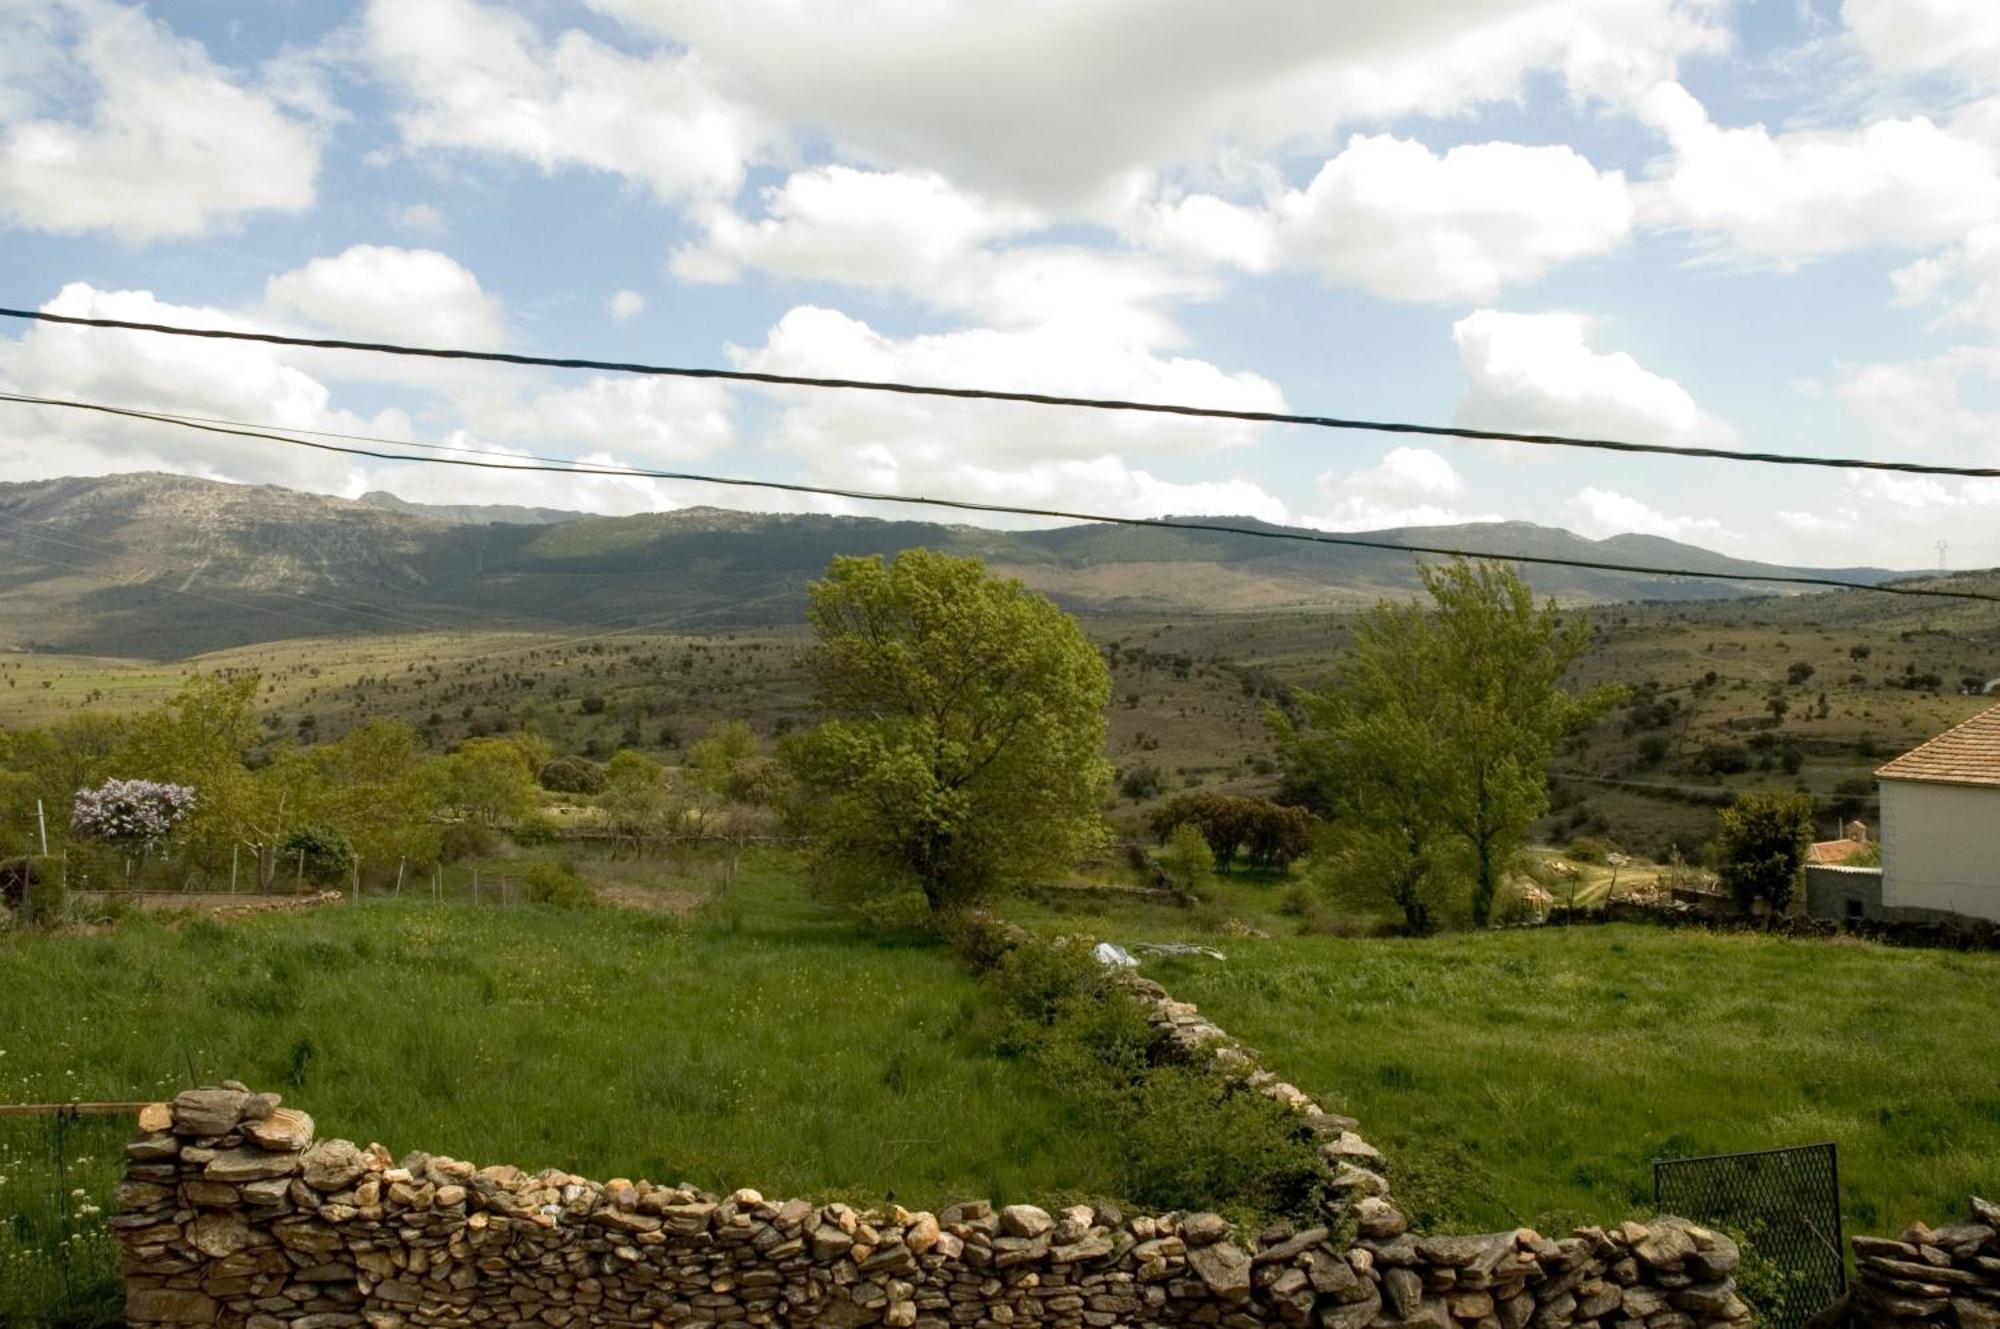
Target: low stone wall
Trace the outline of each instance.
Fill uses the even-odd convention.
[[[1196,1325],[1243,1329],[1561,1329],[1570,1325],[1697,1329],[1751,1322],[1731,1280],[1739,1255],[1727,1237],[1671,1217],[1551,1239],[1529,1230],[1475,1236],[1415,1237],[1387,1199],[1363,1195],[1352,1207],[1356,1238],[1276,1227],[1246,1239],[1214,1214],[1124,1215],[1108,1207],[1044,1210],[971,1201],[934,1214],[767,1200],[751,1189],[720,1197],[693,1188],[486,1167],[417,1152],[396,1160],[381,1146],[314,1140],[311,1117],[233,1084],[187,1092],[143,1111],[112,1225],[124,1250],[128,1324],[146,1329],[199,1324],[264,1329],[343,1329],[516,1324],[634,1326],[730,1324],[912,1329],[1031,1324],[1070,1329]]]
[[[1888,1329],[2000,1329],[2000,1206],[1974,1197],[1967,1222],[1935,1229],[1923,1224],[1912,1225],[1899,1240],[1864,1236],[1852,1239],[1856,1277],[1851,1301],[1853,1324]]]

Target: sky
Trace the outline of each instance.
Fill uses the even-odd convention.
[[[0,305],[146,321],[824,376],[872,378],[1767,450],[2000,466],[2000,6],[1989,0],[866,0],[379,0],[368,4],[0,0]],[[1924,568],[2000,564],[2000,481],[1895,477],[1264,426],[374,357],[0,322],[0,388],[219,418],[486,451],[1130,515],[1240,515],[1340,531],[1520,518],[1600,537],[1640,531],[1788,564]],[[516,475],[358,458],[0,403],[0,481],[150,469],[429,502],[511,502],[619,513],[694,505],[924,516],[922,510],[638,478]]]

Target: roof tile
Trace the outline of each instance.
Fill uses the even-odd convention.
[[[1887,763],[1876,771],[1877,777],[1927,782],[2000,786],[2000,705],[1982,712]]]

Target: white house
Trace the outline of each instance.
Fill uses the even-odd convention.
[[[2000,705],[1979,714],[1882,766],[1876,773],[1880,794],[1880,839],[1882,843],[1882,904],[1887,911],[1935,911],[2000,921]]]

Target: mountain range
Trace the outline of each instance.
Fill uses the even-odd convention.
[[[1414,555],[1157,526],[1087,525],[1016,531],[895,519],[744,513],[701,507],[615,518],[548,508],[422,505],[378,492],[354,499],[174,475],[134,473],[0,484],[0,650],[46,650],[167,659],[266,640],[343,633],[514,625],[569,630],[650,627],[711,630],[798,622],[807,586],[836,554],[886,554],[917,545],[977,556],[1079,613],[1144,615],[1339,610],[1416,590]],[[1660,537],[1631,534],[1596,540],[1525,521],[1357,532],[1368,540],[1761,576],[1824,575],[1874,583],[1909,575],[1876,568],[1802,569],[1745,561]],[[1522,571],[1539,592],[1567,602],[1717,598],[1782,590],[1778,586],[1528,565]],[[1288,529],[1245,518],[1196,518],[1274,532]]]

